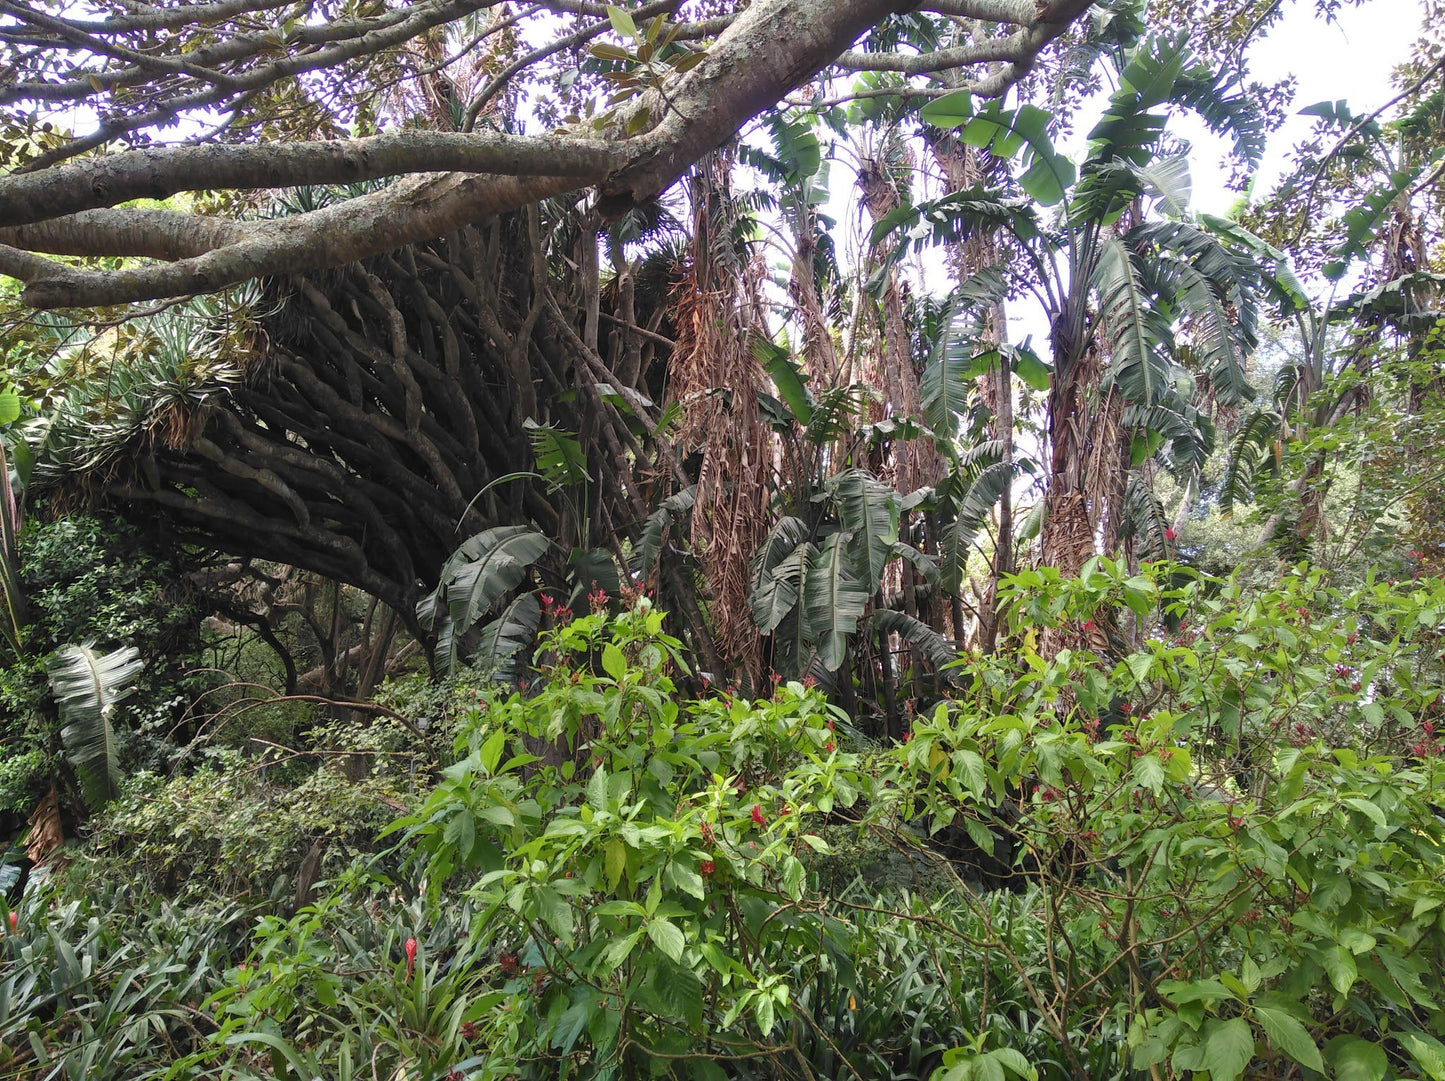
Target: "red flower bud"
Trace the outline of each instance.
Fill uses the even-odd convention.
[[[404,944],[404,950],[407,962],[407,978],[409,979],[413,973],[414,965],[418,947],[417,940],[413,937],[409,937]]]
[[[1173,542],[1177,537],[1177,531],[1171,527],[1166,527],[1164,534],[1166,540]]]
[[[701,861],[699,865],[699,870],[702,875],[707,876],[714,874],[715,870],[715,863],[710,860],[705,861]]]
[[[751,813],[752,820],[759,826],[764,826],[766,821],[764,816],[760,809],[760,805],[755,804]]]

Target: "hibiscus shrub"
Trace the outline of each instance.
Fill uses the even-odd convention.
[[[983,849],[1006,851],[1009,864],[1040,891],[1034,914],[1051,966],[1020,975],[1061,1060],[1059,1076],[1096,1076],[1100,1041],[1117,1043],[1111,1072],[1166,1077],[1330,1077],[1376,1081],[1391,1077],[1445,1078],[1445,848],[1445,769],[1438,740],[1445,585],[1432,579],[1402,585],[1374,582],[1350,594],[1327,588],[1322,574],[1299,570],[1262,595],[1167,568],[1140,575],[1098,559],[1070,582],[1045,569],[1019,575],[1009,593],[1018,649],[972,663],[957,697],[918,722],[899,754],[895,804],[901,817],[965,830]],[[1136,648],[1110,660],[1067,647],[1047,660],[1030,648],[1026,628],[1087,642],[1090,621],[1124,638],[1119,611],[1146,628]],[[1002,945],[986,934],[963,948],[984,952]]]

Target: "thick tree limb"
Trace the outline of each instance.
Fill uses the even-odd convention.
[[[215,145],[131,151],[33,173],[0,178],[0,227],[28,224],[139,198],[163,199],[184,191],[270,188],[365,181],[408,174],[438,172],[497,173],[519,176],[560,176],[594,182],[619,168],[623,158],[614,146],[594,140],[555,135],[528,138],[495,133],[456,133],[409,131],[356,139],[259,146]]]
[[[728,141],[748,121],[829,65],[839,61],[912,72],[983,61],[1006,61],[971,88],[984,95],[999,93],[1028,70],[1041,49],[1089,6],[1090,0],[1059,0],[1033,8],[1019,33],[928,56],[901,57],[845,51],[870,27],[917,0],[757,0],[737,14],[692,69],[650,89],[594,138],[405,132],[359,140],[238,147],[193,147],[103,156],[0,181],[0,247],[0,271],[25,281],[24,302],[37,307],[89,307],[210,292],[258,277],[333,267],[434,238],[506,211],[584,187],[598,187],[604,215],[613,215],[657,196],[703,155]],[[259,223],[160,212],[100,209],[129,198],[205,188],[252,188],[376,178],[446,169],[452,172],[400,181],[379,192],[307,214]],[[463,0],[433,0],[414,6],[406,20],[331,49],[350,54],[364,39],[414,35],[413,20],[435,25],[442,15],[488,6]],[[37,258],[36,253],[161,258],[164,263],[98,271]],[[948,0],[949,6],[981,20],[1024,19],[1022,0]],[[329,50],[281,61],[280,67],[299,70]],[[639,122],[651,127],[633,138],[616,138]]]

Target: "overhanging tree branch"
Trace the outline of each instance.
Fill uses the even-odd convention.
[[[258,146],[203,146],[137,150],[0,179],[0,227],[32,223],[139,198],[164,199],[179,192],[348,183],[428,172],[502,173],[517,176],[553,176],[595,181],[618,169],[624,157],[615,147],[595,140],[556,135],[522,137],[496,133],[458,133],[411,131],[357,139]]]
[[[37,307],[90,307],[203,293],[262,276],[333,267],[410,245],[549,197],[595,186],[605,217],[655,198],[704,154],[731,139],[742,126],[828,66],[840,63],[930,74],[941,66],[1004,61],[971,88],[983,95],[1000,93],[1025,73],[1043,47],[1089,6],[1089,0],[1063,0],[1032,7],[1015,0],[948,0],[950,10],[1020,31],[923,58],[846,51],[868,28],[913,5],[913,0],[758,0],[735,14],[692,69],[665,78],[624,106],[596,136],[553,134],[534,137],[411,130],[353,140],[138,150],[55,164],[116,134],[108,128],[43,155],[31,172],[0,180],[0,269],[25,283],[24,302]],[[164,197],[187,190],[271,188],[395,177],[418,173],[439,174],[400,180],[384,190],[304,215],[270,221],[239,221],[163,212],[101,209],[138,196]],[[340,43],[317,46],[237,75],[250,87],[403,41],[427,28],[490,5],[462,0],[436,0],[413,6],[405,17]],[[188,96],[163,97],[152,109],[118,122],[125,131],[222,100],[234,82],[219,81]],[[99,270],[39,258],[39,254],[148,257],[167,262]],[[591,3],[554,0],[563,11],[590,15]],[[209,59],[201,48],[184,62],[205,66]]]

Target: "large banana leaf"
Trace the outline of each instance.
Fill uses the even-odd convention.
[[[541,608],[537,593],[531,592],[520,596],[503,609],[501,615],[480,630],[475,656],[482,666],[501,679],[515,677],[515,656],[530,643],[535,635],[540,621]]]
[[[418,618],[423,627],[436,633],[436,659],[447,672],[453,670],[458,660],[458,641],[507,593],[521,583],[529,567],[547,551],[551,542],[535,530],[522,526],[503,526],[483,531],[467,539],[452,555],[443,566],[438,587],[418,604]]]
[[[985,467],[972,478],[961,471],[950,480],[950,487],[958,492],[954,512],[944,534],[940,563],[942,581],[946,589],[956,592],[966,575],[970,545],[986,522],[993,508],[1012,482],[1014,473],[1012,463],[999,462]]]
[[[1016,109],[1005,109],[995,100],[976,112],[967,91],[957,91],[925,106],[920,116],[927,122],[946,129],[957,129],[957,138],[970,145],[989,149],[994,156],[1007,159],[1021,150],[1024,169],[1018,180],[1023,190],[1042,205],[1051,206],[1061,202],[1075,178],[1074,163],[1056,150],[1049,135],[1050,114],[1036,105],[1026,104]]]
[[[1110,351],[1112,381],[1128,401],[1152,405],[1162,400],[1171,390],[1173,365],[1168,353],[1169,329],[1143,284],[1132,254],[1119,238],[1110,238],[1102,247],[1093,282],[1100,299],[1101,317]]]
[[[46,662],[49,681],[63,724],[60,734],[65,753],[80,782],[85,804],[94,812],[118,793],[119,775],[114,734],[109,720],[115,706],[134,690],[134,680],[144,665],[135,647],[124,647],[104,655],[88,644],[63,646]]]
[[[638,573],[646,579],[657,564],[666,530],[671,524],[682,519],[695,505],[696,486],[692,485],[670,496],[649,516],[644,525],[638,546]]]
[[[849,469],[830,478],[828,485],[838,506],[839,519],[845,531],[851,533],[850,556],[869,593],[876,591],[886,565],[892,556],[899,529],[899,500],[898,493],[862,469]]]
[[[775,631],[798,605],[810,561],[816,550],[809,541],[800,541],[790,552],[773,562],[760,563],[752,594],[749,599],[754,620],[762,632],[769,633]]]
[[[945,668],[959,657],[959,651],[955,643],[922,621],[903,612],[890,609],[881,609],[874,612],[871,618],[872,629],[885,634],[897,634],[921,653],[937,671],[951,678],[954,672]]]
[[[858,622],[864,613],[869,595],[855,571],[848,549],[849,538],[846,533],[835,533],[826,539],[812,559],[805,584],[803,602],[808,636],[817,647],[819,662],[830,672],[840,668],[846,657],[848,637],[856,631]]]

